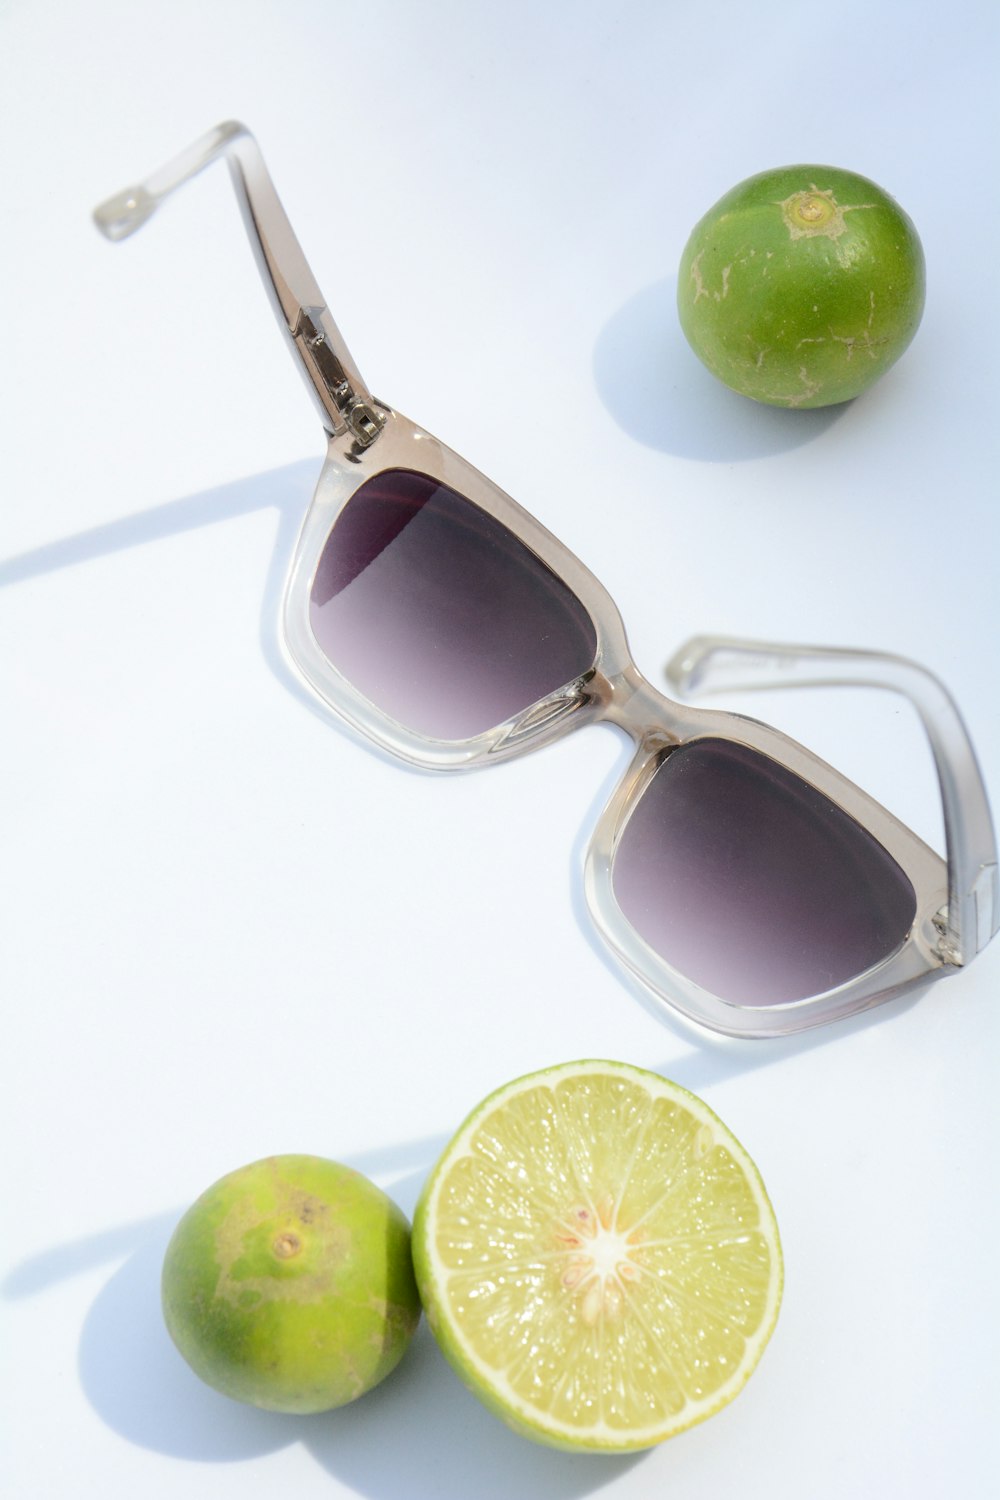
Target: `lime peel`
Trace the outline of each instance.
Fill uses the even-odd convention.
[[[702,1100],[658,1075],[621,1063],[583,1060],[512,1081],[472,1112],[433,1171],[415,1212],[413,1245],[416,1274],[429,1324],[448,1359],[477,1396],[509,1425],[535,1440],[576,1451],[624,1452],[649,1447],[703,1420],[734,1399],[756,1365],[777,1321],[783,1274],[778,1229],[759,1172],[728,1129]]]
[[[682,254],[676,303],[682,328],[695,353],[718,378],[739,393],[766,404],[795,408],[821,407],[850,400],[872,385],[904,352],[916,332],[924,307],[925,277],[922,247],[911,220],[891,197],[867,178],[837,168],[797,165],[758,174],[730,189],[696,225]]]
[[[229,1173],[205,1191],[179,1221],[166,1251],[162,1276],[163,1315],[173,1342],[198,1376],[226,1396],[271,1410],[304,1413],[328,1410],[356,1399],[387,1376],[405,1352],[419,1319],[420,1307],[411,1264],[409,1223],[396,1205],[362,1174],[335,1162],[305,1154],[270,1157]]]

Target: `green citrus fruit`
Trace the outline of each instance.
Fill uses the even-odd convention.
[[[733,389],[760,402],[786,407],[821,407],[849,400],[865,390],[899,358],[914,336],[922,314],[925,291],[924,260],[919,238],[910,219],[882,189],[864,177],[831,167],[799,165],[761,173],[732,188],[696,225],[683,252],[678,281],[678,306],[681,325],[695,353],[716,376]]]
[[[448,1359],[475,1394],[512,1427],[541,1442],[578,1451],[622,1452],[652,1446],[712,1414],[736,1396],[755,1367],[776,1323],[782,1288],[782,1260],[777,1225],[759,1174],[746,1152],[704,1102],[658,1075],[616,1062],[588,1061],[562,1065],[517,1080],[495,1092],[471,1114],[445,1150],[421,1196],[414,1219],[414,1265],[429,1324]]]
[[[201,1379],[230,1397],[272,1410],[302,1413],[326,1410],[349,1402],[379,1383],[400,1360],[418,1323],[420,1307],[412,1269],[409,1226],[404,1215],[381,1190],[355,1170],[311,1155],[283,1155],[256,1162],[227,1175],[207,1190],[182,1217],[167,1248],[162,1277],[163,1307],[167,1328],[181,1353]]]

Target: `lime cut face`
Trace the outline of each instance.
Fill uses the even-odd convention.
[[[556,1067],[508,1084],[474,1111],[445,1151],[424,1190],[414,1219],[414,1263],[428,1321],[446,1356],[473,1391],[506,1422],[535,1440],[575,1450],[620,1452],[652,1446],[712,1414],[732,1399],[750,1376],[775,1326],[782,1289],[781,1249],[774,1215],[756,1167],[730,1132],[702,1101],[660,1076],[617,1062],[579,1062]]]
[[[301,1413],[322,1411],[348,1403],[375,1386],[394,1368],[408,1346],[421,1310],[412,1268],[409,1224],[400,1209],[373,1183],[356,1171],[323,1158],[289,1154],[258,1161],[225,1176],[208,1189],[182,1217],[167,1248],[162,1275],[162,1302],[167,1329],[182,1355],[205,1382],[229,1397],[271,1410]]]
[[[678,279],[678,311],[682,328],[697,357],[727,386],[760,402],[785,407],[820,408],[852,399],[873,384],[905,351],[917,330],[925,300],[924,256],[914,225],[896,202],[875,183],[857,174],[825,166],[797,165],[758,174],[732,188],[696,225],[683,252]]]

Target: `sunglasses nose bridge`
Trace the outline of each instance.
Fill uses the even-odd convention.
[[[683,714],[680,706],[668,698],[646,679],[633,663],[629,662],[620,671],[603,677],[600,696],[603,702],[602,718],[622,728],[637,744],[648,741],[652,738],[673,740],[677,738]]]

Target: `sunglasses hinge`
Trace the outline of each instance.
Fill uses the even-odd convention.
[[[949,932],[948,925],[948,909],[945,905],[932,917],[932,924],[938,936],[938,940],[934,945],[932,951],[944,964],[955,967],[963,967],[963,958]]]
[[[328,316],[326,307],[306,307],[299,309],[292,335],[316,387],[328,415],[332,418],[334,435],[339,436],[348,430],[360,447],[367,448],[378,439],[386,418],[375,406],[356,391],[334,347],[337,334],[325,326]]]

